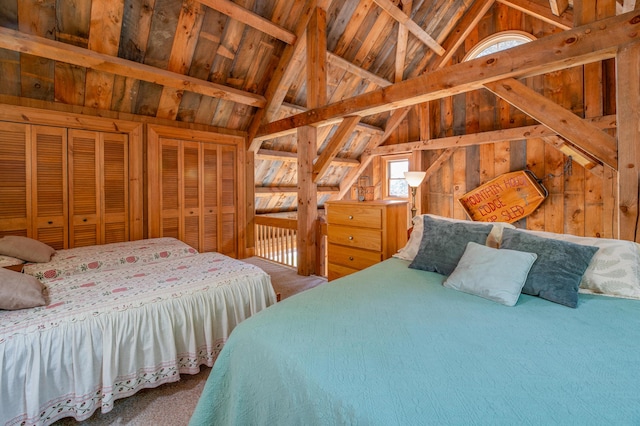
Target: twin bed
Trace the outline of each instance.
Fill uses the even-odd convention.
[[[24,265],[24,273],[37,277],[45,286],[46,305],[25,309],[0,311],[0,424],[48,425],[63,417],[73,417],[79,420],[87,419],[98,409],[108,413],[116,399],[131,395],[142,389],[179,380],[179,374],[196,374],[203,364],[211,367],[234,327],[247,318],[275,303],[276,297],[268,275],[259,268],[217,253],[199,253],[184,243],[170,237],[56,251],[50,262]]]
[[[294,296],[248,319],[236,328],[217,359],[192,418],[190,425],[333,425],[574,424],[640,424],[640,299],[640,266],[637,244],[630,242],[518,231],[507,225],[492,226],[490,235],[482,234],[486,244],[499,246],[487,256],[470,258],[466,252],[477,224],[463,225],[458,233],[440,234],[441,222],[436,228],[421,226],[398,257]],[[575,251],[593,254],[572,284],[578,304],[571,309],[572,300],[550,301],[558,293],[517,294],[515,306],[510,306],[508,282],[548,272],[545,281],[553,287],[571,275],[574,261],[562,257]],[[429,271],[415,259],[430,250],[436,253],[463,252],[454,269],[465,286],[454,288],[455,275]],[[519,251],[534,253],[542,269],[520,265],[500,243],[516,247],[514,235],[526,243]],[[534,247],[539,238],[553,250],[549,253]],[[517,283],[524,291],[528,282]],[[496,278],[508,270],[507,278]]]

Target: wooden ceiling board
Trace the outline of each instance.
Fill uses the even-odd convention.
[[[283,66],[279,61],[308,11],[309,1],[273,0],[230,0],[241,10],[232,18],[196,0],[1,0],[0,26],[103,53],[264,97],[268,86]],[[258,108],[229,100],[181,90],[134,78],[11,51],[0,49],[0,94],[141,115],[244,131],[249,129]],[[327,103],[334,103],[377,90],[396,78],[396,45],[401,24],[373,0],[325,1],[311,4],[327,5]],[[472,22],[464,13],[468,10],[485,12],[493,0],[413,0],[405,14],[439,44],[448,50],[456,38],[450,36],[459,22]],[[493,3],[491,12],[478,25],[466,43],[474,43],[490,34],[512,28],[525,29],[540,38],[562,30],[551,21],[543,21],[524,11],[514,11],[512,4],[517,3],[518,9],[529,3],[539,12],[541,7],[551,8],[542,0],[506,0]],[[391,114],[384,112],[361,118],[360,124],[339,150],[337,158],[358,160],[374,140],[379,140]],[[295,79],[281,88],[286,101],[268,121],[274,121],[306,111],[307,100],[305,52],[301,54],[301,65],[295,64]],[[296,185],[296,161],[271,159],[255,160],[255,184],[275,187]],[[439,56],[410,32],[407,39],[403,79],[414,77],[429,69],[440,67]],[[500,120],[524,123],[532,120],[515,107],[498,99],[500,116],[496,117],[491,102],[484,102],[471,123],[453,122],[455,133]],[[295,209],[298,200],[290,194],[280,196],[259,194],[258,211]],[[318,185],[337,188],[354,167],[335,162],[318,178]],[[297,132],[262,141],[261,148],[295,154],[297,150]],[[324,150],[337,125],[318,127],[318,152]],[[459,95],[442,101],[452,103],[455,109],[466,108],[464,97]],[[389,139],[390,144],[401,141],[408,130],[400,127]],[[446,51],[454,63],[461,61],[463,48]],[[450,117],[440,117],[435,101],[430,116],[444,124]],[[265,20],[282,27],[270,35],[253,27],[272,28]],[[580,111],[582,99],[574,99],[568,107]],[[581,82],[569,78],[561,84],[576,88]],[[392,0],[400,9],[407,8],[407,0]],[[334,195],[323,193],[318,196],[319,203]],[[488,99],[487,94],[480,91],[470,95]],[[366,130],[365,125],[376,126],[377,131]],[[440,127],[437,121],[432,129],[437,132]],[[260,17],[252,23],[250,14]],[[564,15],[573,14],[571,7]]]

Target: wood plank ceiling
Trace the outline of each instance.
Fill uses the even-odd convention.
[[[25,98],[206,125],[248,132],[248,148],[255,152],[256,212],[293,210],[296,206],[296,130],[275,135],[265,133],[266,124],[303,112],[308,107],[305,62],[306,52],[305,33],[311,11],[317,6],[327,9],[327,100],[329,104],[361,95],[445,66],[466,35],[465,30],[474,26],[493,4],[495,0],[270,0],[0,0],[0,96]],[[389,112],[390,108],[339,124],[328,122],[319,133],[318,186],[319,204],[337,195],[340,185],[366,156],[362,154],[380,145],[407,113],[406,107]],[[497,0],[567,30],[572,27],[571,0]],[[620,9],[636,7],[633,0],[620,1]]]

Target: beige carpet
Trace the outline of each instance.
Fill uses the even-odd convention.
[[[180,382],[166,384],[153,389],[145,389],[130,397],[116,401],[113,410],[105,414],[97,412],[89,419],[82,422],[78,422],[70,418],[63,419],[53,424],[57,426],[80,425],[102,426],[107,425],[169,425],[174,426],[187,425],[196,405],[211,368],[202,367],[200,373],[195,375],[182,375]],[[271,276],[272,283],[275,290],[283,299],[326,282],[324,278],[314,276],[306,277],[298,276],[295,270],[257,257],[253,257],[243,260],[260,267]]]

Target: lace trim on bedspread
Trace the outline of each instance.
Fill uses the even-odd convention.
[[[182,354],[176,362],[166,366],[159,366],[143,369],[137,374],[122,378],[117,381],[113,385],[104,389],[96,388],[94,392],[78,397],[67,395],[60,397],[47,403],[37,418],[26,418],[25,414],[8,421],[7,426],[19,425],[24,426],[44,424],[49,424],[66,417],[72,417],[79,421],[87,420],[100,407],[102,413],[108,413],[113,409],[115,400],[130,396],[145,388],[154,388],[163,384],[179,381],[179,374],[199,374],[201,364],[212,367],[227,339],[219,339],[213,348],[203,348],[196,354]]]

